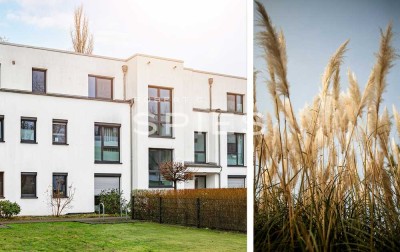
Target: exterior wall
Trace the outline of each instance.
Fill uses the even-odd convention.
[[[246,89],[246,80],[242,78],[227,76],[184,68],[183,61],[142,55],[136,55],[126,60],[84,55],[56,50],[0,43],[0,115],[4,116],[5,142],[0,144],[0,171],[4,171],[4,187],[5,199],[18,202],[21,206],[21,215],[42,215],[51,214],[51,209],[46,204],[46,190],[52,185],[52,173],[68,173],[68,181],[76,190],[72,209],[68,209],[65,213],[94,212],[94,173],[121,174],[121,189],[127,199],[132,189],[147,189],[149,185],[149,148],[173,149],[173,161],[194,162],[194,131],[207,132],[207,160],[208,166],[193,167],[193,171],[199,175],[205,175],[207,188],[228,187],[228,175],[246,175],[247,167],[227,167],[227,132],[246,133]],[[172,88],[173,138],[148,137],[148,85]],[[94,164],[94,126],[95,122],[121,124],[120,139],[120,164]],[[84,98],[88,96],[88,75],[113,77],[113,97],[115,101],[103,101]],[[37,144],[20,143],[20,117],[37,117]],[[21,199],[21,172],[37,172],[37,199]],[[52,145],[52,119],[61,119],[68,120],[68,146]],[[46,95],[31,94],[32,86],[32,68],[46,69]],[[244,114],[227,112],[227,92],[244,94]],[[195,184],[194,180],[178,184],[178,188],[194,188]],[[212,93],[212,108],[209,107],[209,78],[213,78]],[[126,96],[124,98],[124,75],[122,69],[123,64],[128,67],[125,79]],[[218,134],[218,117],[220,113],[220,134]],[[68,98],[64,95],[80,96],[75,98]],[[217,142],[220,137],[220,148]],[[221,113],[214,110],[221,109]]]
[[[24,94],[8,93],[0,92],[0,115],[4,115],[5,132],[5,142],[0,143],[0,170],[4,172],[4,194],[6,200],[15,201],[21,205],[21,215],[38,215],[51,214],[51,208],[47,206],[46,201],[48,197],[46,192],[52,184],[52,174],[57,172],[68,173],[67,183],[76,189],[72,209],[68,209],[65,213],[72,212],[94,212],[94,173],[114,173],[121,174],[121,188],[128,199],[130,190],[129,119],[126,115],[129,113],[129,105],[97,101],[91,101]],[[101,122],[121,124],[120,135],[120,160],[122,164],[94,164],[94,122]],[[37,144],[20,143],[20,130],[21,116],[37,117]],[[37,199],[21,199],[21,172],[37,172]],[[52,119],[68,119],[67,138],[68,145],[52,145]]]

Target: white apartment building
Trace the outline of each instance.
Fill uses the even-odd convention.
[[[7,43],[0,43],[0,198],[16,202],[21,205],[21,215],[51,215],[51,207],[47,204],[56,183],[61,184],[60,194],[68,196],[73,189],[75,193],[72,205],[65,213],[86,213],[95,211],[95,197],[102,190],[114,188],[122,191],[125,198],[129,199],[132,189],[172,188],[172,183],[164,180],[159,171],[160,163],[167,161],[184,162],[195,175],[194,180],[179,183],[177,188],[221,188],[246,186],[246,111],[246,78],[201,71],[184,67],[184,61],[139,54],[123,59],[81,54],[59,50]]]

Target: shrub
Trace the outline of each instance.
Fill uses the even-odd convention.
[[[5,201],[0,201],[0,217],[7,218],[9,218],[13,216],[14,215],[18,215],[20,212],[20,206],[15,202],[13,203],[7,200],[3,200]]]
[[[120,213],[120,209],[121,197],[123,193],[123,192],[116,189],[106,190],[101,191],[100,196],[100,203],[103,203],[105,208],[105,212],[109,214],[118,214]]]

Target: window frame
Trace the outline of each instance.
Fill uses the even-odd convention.
[[[110,100],[114,100],[114,77],[105,76],[95,75],[89,74],[88,77],[88,97],[91,98],[95,99]],[[111,98],[98,97],[97,89],[98,91],[97,84],[97,79],[103,79],[110,80],[111,82]],[[89,94],[89,87],[90,89],[89,82],[89,78],[91,77],[95,78],[95,96],[93,97],[92,98]]]
[[[196,141],[195,143],[196,136],[194,136],[194,162],[197,164],[203,164],[207,163],[207,132],[200,132],[196,131],[195,130],[194,135],[199,134],[197,135],[202,135],[204,139],[204,151],[196,151]],[[204,154],[205,160],[204,158],[204,162],[200,162],[196,161],[196,155],[197,153]]]
[[[160,167],[158,164],[158,175],[159,179],[158,182],[159,184],[155,186],[151,185],[150,184],[150,158],[148,160],[148,176],[149,174],[148,183],[149,183],[148,186],[150,188],[173,188],[173,182],[171,182],[171,185],[160,185],[161,180],[162,182],[161,177]],[[171,153],[171,161],[175,160],[174,159],[174,151],[173,149],[159,148],[149,148],[148,151],[148,156],[150,157],[150,151],[170,151]],[[159,152],[158,159],[159,161],[161,158],[161,152]],[[154,173],[154,170],[153,171]]]
[[[121,137],[120,132],[121,134],[121,124],[101,123],[97,123],[97,121],[94,125],[94,134],[96,134],[95,130],[97,126],[101,128],[101,160],[96,160],[95,155],[94,158],[94,163],[97,164],[121,164],[121,142],[120,144]],[[104,161],[103,155],[104,143],[104,127],[109,128],[117,128],[118,130],[118,152],[119,156],[118,157],[118,161]]]
[[[23,121],[35,122],[34,123],[34,140],[24,140],[23,141],[21,131],[20,134],[20,142],[23,143],[33,144],[37,144],[37,118],[35,117],[21,117],[20,126],[20,130],[22,130]]]
[[[4,195],[4,171],[0,171],[0,199],[4,199],[5,198]]]
[[[244,113],[244,95],[242,94],[232,93],[228,92],[227,95],[227,101],[228,101],[228,97],[230,95],[235,97],[235,106],[234,110],[229,110],[228,103],[228,102],[227,103],[227,112],[238,113]],[[242,97],[241,98],[242,103],[242,107],[241,111],[238,110],[237,97],[238,96]]]
[[[37,198],[37,172],[21,172],[21,198],[28,199],[33,199]],[[34,194],[23,194],[22,191],[22,177],[24,176],[34,176],[35,180],[35,190]]]
[[[227,188],[247,188],[247,184],[246,182],[247,176],[245,175],[228,175],[227,182],[228,182],[227,184]],[[243,179],[243,181],[244,187],[229,187],[229,179]]]
[[[194,178],[195,182],[194,180],[195,185],[195,189],[207,189],[207,176],[205,175],[195,175]],[[204,178],[204,183],[205,187],[203,188],[197,188],[196,185],[196,178],[197,178],[200,177]]]
[[[1,124],[0,133],[0,142],[5,142],[4,137],[4,116],[2,115],[0,115],[0,126]]]
[[[53,119],[52,124],[52,144],[55,145],[68,145],[68,137],[67,139],[68,133],[68,120],[57,119]],[[65,142],[55,142],[54,139],[54,124],[64,124],[65,126]]]
[[[243,133],[234,133],[228,132],[227,135],[227,166],[230,167],[245,167],[245,134]],[[235,135],[236,151],[235,153],[230,153],[229,151],[228,144],[228,135],[231,134]],[[242,160],[243,158],[243,164],[239,164],[239,157],[238,150],[239,152],[238,136],[241,135],[243,136],[243,142],[242,151],[243,155]],[[228,155],[230,154],[236,154],[237,158],[236,159],[236,165],[229,165],[228,162]]]
[[[47,69],[37,68],[32,68],[32,93],[39,94],[46,94],[47,92]],[[44,91],[43,93],[41,92],[34,91],[33,86],[33,74],[34,70],[36,72],[43,72],[44,74]]]
[[[55,198],[54,191],[54,177],[57,176],[64,176],[65,178],[65,192],[64,196],[60,196],[59,198],[69,198],[68,193],[68,173],[53,173],[52,176],[52,198]]]
[[[161,119],[161,115],[160,111],[161,106],[161,102],[165,102],[168,101],[164,98],[160,99],[160,94],[162,89],[170,91],[169,102],[171,118],[170,120],[171,130],[171,134],[166,136],[161,135],[156,133],[152,134],[151,135],[149,131],[149,137],[164,138],[173,138],[174,134],[172,124],[173,126],[173,115],[172,117],[173,111],[173,104],[172,100],[173,92],[173,88],[161,86],[148,85],[148,90],[151,88],[157,89],[157,97],[150,97],[148,94],[148,110],[147,110],[149,113],[149,102],[152,101],[156,101],[157,103],[157,129],[158,129],[162,128],[160,126],[162,122]],[[150,122],[148,118],[148,120],[148,125]]]

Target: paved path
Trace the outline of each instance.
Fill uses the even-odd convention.
[[[16,219],[6,220],[1,220],[0,218],[0,225],[14,224],[33,223],[40,223],[61,222],[77,222],[93,224],[102,224],[123,223],[130,223],[135,221],[130,218],[122,217],[106,217],[78,218],[65,218],[62,217],[58,218],[46,218],[40,219],[20,220]]]

